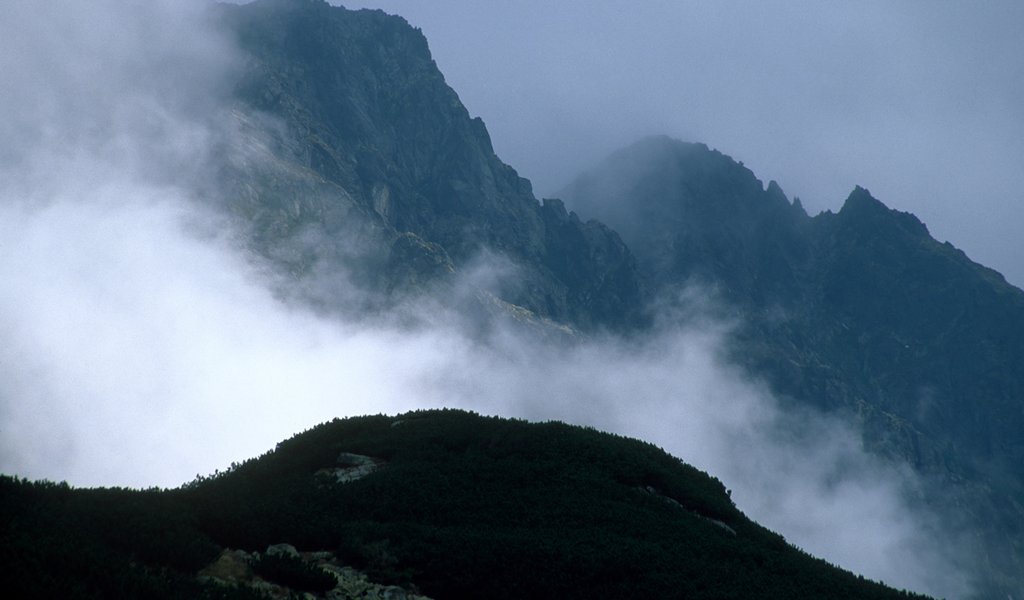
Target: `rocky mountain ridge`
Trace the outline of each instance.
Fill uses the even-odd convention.
[[[260,183],[235,187],[230,209],[251,226],[256,249],[300,275],[318,271],[356,273],[356,283],[373,291],[418,290],[458,269],[468,269],[483,256],[499,255],[516,274],[502,280],[499,296],[540,316],[583,327],[624,326],[636,320],[641,299],[631,255],[617,235],[604,226],[571,218],[558,202],[538,202],[529,183],[495,156],[487,130],[479,118],[471,118],[432,60],[424,36],[400,18],[377,11],[347,11],[319,2],[258,1],[246,6],[221,6],[221,18],[249,57],[236,89],[239,110],[249,122],[267,118],[277,127],[263,144],[271,156],[245,164],[246,150],[235,149],[236,159],[227,180]],[[263,164],[285,165],[269,174]]]
[[[652,137],[619,152],[564,190],[567,203],[584,215],[601,219],[617,230],[636,255],[645,286],[666,296],[688,284],[710,289],[742,319],[732,350],[733,359],[769,380],[775,392],[792,401],[842,415],[858,424],[867,447],[932,478],[927,501],[942,514],[966,514],[982,534],[973,541],[972,554],[989,557],[991,571],[1004,572],[1003,589],[1016,589],[1022,553],[1024,479],[1020,470],[1024,437],[1024,294],[995,272],[977,264],[951,245],[934,240],[916,216],[888,208],[860,186],[851,193],[839,212],[808,216],[798,201],[790,202],[776,182],[764,185],[738,162],[703,145]]]

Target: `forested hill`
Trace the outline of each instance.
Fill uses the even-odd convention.
[[[559,423],[533,424],[454,411],[425,411],[396,416],[358,417],[326,423],[279,444],[274,451],[175,490],[71,489],[66,486],[0,477],[0,580],[8,597],[125,598],[225,598],[284,597],[299,591],[336,598],[401,597],[415,593],[438,599],[568,599],[651,597],[686,598],[895,598],[922,597],[898,592],[829,565],[798,550],[738,512],[721,482],[646,443]]]

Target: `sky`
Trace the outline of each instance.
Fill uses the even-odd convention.
[[[485,339],[467,332],[449,299],[420,299],[419,325],[319,315],[274,293],[275,278],[238,244],[237,231],[205,201],[218,189],[216,153],[226,145],[240,146],[223,89],[241,57],[202,17],[200,2],[97,0],[65,7],[29,0],[10,0],[0,27],[0,70],[10,84],[0,88],[0,198],[0,452],[0,473],[67,481],[75,485],[173,486],[260,454],[291,435],[334,417],[448,406],[511,417],[563,420],[648,440],[724,481],[741,510],[809,552],[889,584],[956,598],[970,589],[970,562],[956,528],[921,506],[928,481],[867,454],[852,427],[830,416],[784,409],[763,383],[723,357],[734,324],[720,321],[700,290],[690,290],[688,319],[665,315],[659,333],[642,340],[595,338],[566,349],[498,327]],[[626,101],[648,97],[634,89],[605,99],[592,88],[588,105],[575,94],[592,80],[639,85],[665,71],[633,68],[620,56],[617,71],[592,66],[588,77],[557,61],[518,63],[505,56],[506,78],[487,70],[492,86],[462,95],[471,110],[489,120],[499,153],[515,166],[516,147],[525,153],[522,169],[542,186],[558,187],[558,177],[623,142],[660,118],[655,104],[634,108]],[[506,48],[527,32],[545,26],[544,40],[570,34],[534,15],[493,30],[477,28],[469,37]],[[515,93],[523,99],[510,114],[546,120],[547,125],[512,136],[516,121],[485,113],[486,99]],[[654,3],[618,18],[611,4],[595,11],[594,31],[612,34],[621,25],[639,36],[646,28],[624,18],[656,10]],[[548,82],[517,80],[516,73],[547,69]],[[449,69],[442,47],[432,42],[442,68]],[[587,126],[594,115],[603,115],[604,129]],[[562,114],[546,100],[563,97]],[[459,68],[448,78],[460,92]],[[449,5],[431,3],[443,17]],[[567,27],[570,4],[558,22]],[[649,32],[655,47],[660,29]]]
[[[799,197],[809,212],[837,211],[856,184],[866,188],[890,207],[917,215],[939,241],[950,241],[974,260],[999,271],[1018,287],[1024,286],[1024,88],[1024,3],[1002,0],[987,2],[812,2],[808,1],[708,2],[649,0],[635,3],[585,0],[484,2],[445,0],[352,0],[344,6],[380,8],[403,17],[424,31],[439,67],[472,114],[486,121],[498,156],[532,181],[538,196],[552,196],[580,172],[643,135],[661,134],[705,143],[746,164],[765,184],[774,178],[790,198]]]

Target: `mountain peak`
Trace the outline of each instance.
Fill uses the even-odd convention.
[[[796,232],[807,218],[801,207],[792,205],[776,181],[766,186],[742,162],[700,143],[689,143],[662,136],[644,139],[612,155],[597,168],[580,177],[562,192],[568,206],[585,218],[595,218],[613,227],[634,253],[651,290],[680,281],[697,280],[718,282],[731,299],[777,295],[794,279],[792,268],[807,251],[806,244]]]
[[[606,163],[623,163],[629,166],[647,164],[654,170],[670,165],[677,169],[682,169],[692,173],[727,173],[731,175],[742,173],[742,179],[756,180],[755,175],[740,162],[727,155],[700,142],[689,142],[663,135],[645,137],[614,153],[607,159]]]
[[[372,254],[352,260],[336,242],[331,248],[335,263],[364,274],[361,281],[388,291],[417,289],[440,276],[471,266],[482,253],[495,251],[511,262],[525,267],[529,284],[509,286],[500,299],[546,318],[591,326],[624,327],[639,310],[639,288],[633,277],[631,253],[613,232],[599,225],[584,224],[560,213],[554,204],[545,210],[534,196],[531,184],[496,156],[484,122],[471,116],[436,66],[424,34],[399,17],[368,10],[351,11],[316,0],[259,0],[253,4],[223,7],[224,19],[250,57],[234,93],[244,110],[274,117],[281,125],[281,161],[344,193],[288,211],[261,211],[254,230],[289,232],[257,248],[275,260],[284,254],[270,246],[303,246],[306,235],[293,242],[294,232],[320,231],[319,240],[349,240],[357,228],[372,240]],[[301,186],[287,185],[246,205],[279,204],[281,195],[307,202]],[[302,273],[310,267],[299,260],[282,265],[290,272]],[[309,248],[310,255],[323,256],[323,248]],[[241,174],[237,179],[244,182],[259,174]]]
[[[843,222],[874,227],[884,226],[888,224],[895,224],[905,232],[913,235],[930,237],[927,226],[911,213],[891,209],[882,202],[871,195],[868,190],[857,185],[847,198],[838,215]]]
[[[850,210],[856,210],[872,208],[888,209],[883,203],[872,196],[869,190],[858,185],[850,193],[847,198],[841,211]]]

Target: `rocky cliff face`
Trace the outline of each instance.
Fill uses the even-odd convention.
[[[238,185],[233,210],[253,223],[257,248],[299,274],[342,263],[361,285],[390,290],[423,287],[417,278],[435,279],[448,273],[448,262],[458,271],[486,254],[510,261],[517,275],[498,292],[503,299],[539,315],[583,327],[628,325],[637,319],[640,296],[632,255],[615,233],[598,223],[585,224],[567,215],[559,204],[539,204],[529,183],[495,156],[485,125],[471,116],[435,66],[423,35],[400,18],[377,11],[349,11],[317,1],[261,0],[245,6],[222,6],[223,19],[249,57],[236,94],[240,112],[246,120],[272,122],[277,129],[261,132],[266,161],[277,166],[276,173],[262,174],[259,162],[236,170],[234,181],[265,180],[257,186]],[[412,274],[398,264],[428,264]]]

